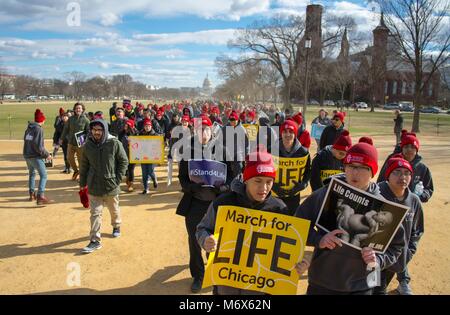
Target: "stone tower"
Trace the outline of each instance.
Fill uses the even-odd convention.
[[[339,61],[343,60],[346,61],[349,59],[349,44],[347,34],[347,28],[345,28],[343,36],[341,42],[341,47],[340,52],[338,58]]]
[[[373,100],[377,103],[382,104],[385,102],[385,85],[387,53],[389,33],[390,32],[386,25],[385,25],[383,12],[382,11],[379,25],[373,30],[373,48],[372,52],[371,75],[374,82],[373,96]]]

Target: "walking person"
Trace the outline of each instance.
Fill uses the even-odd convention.
[[[153,182],[153,185],[155,189],[158,187],[158,183],[157,178],[154,171],[154,164],[145,163],[141,163],[142,175],[142,180],[144,189],[142,193],[143,194],[148,194],[149,192],[148,183],[150,179],[151,178]],[[143,123],[144,128],[139,134],[139,135],[146,136],[154,136],[159,135],[153,130],[152,125],[152,123],[150,119],[145,119]]]
[[[328,126],[324,129],[320,139],[319,148],[320,151],[328,145],[332,145],[341,134],[342,133],[344,129],[344,125],[345,113],[341,112],[336,112],[333,116],[331,120],[331,125]]]
[[[101,248],[101,236],[102,212],[105,205],[108,207],[111,217],[111,224],[113,227],[113,237],[119,237],[121,234],[120,227],[122,223],[119,204],[119,197],[121,180],[127,170],[128,160],[124,148],[117,138],[108,133],[108,125],[104,120],[96,119],[89,124],[89,135],[84,147],[80,168],[80,190],[87,187],[89,196],[91,229],[90,232],[90,243],[81,251],[84,253],[90,253]]]
[[[53,148],[54,146],[52,157],[54,158],[59,149],[61,145],[59,141],[61,138],[62,133],[64,128],[64,120],[63,118],[65,114],[64,108],[60,108],[59,110],[59,114],[55,119],[54,126],[55,132],[54,130],[53,141]]]
[[[54,201],[49,199],[44,195],[47,181],[47,172],[44,160],[51,157],[49,152],[45,149],[44,142],[44,135],[43,126],[46,119],[44,114],[40,109],[36,109],[35,114],[34,122],[29,122],[29,123],[24,135],[24,142],[23,153],[29,172],[29,201],[33,201],[36,200],[38,205],[53,203],[52,202]],[[35,175],[36,171],[38,172],[40,177],[37,196],[35,190]]]
[[[82,149],[78,146],[75,134],[79,132],[83,132],[87,135],[89,130],[89,126],[90,120],[84,115],[85,109],[84,104],[78,102],[73,106],[74,115],[69,118],[68,123],[64,125],[64,129],[61,138],[60,142],[62,145],[62,139],[68,136],[68,159],[71,167],[74,171],[72,178],[72,180],[76,180],[79,174],[79,169],[77,163],[75,159],[75,154],[77,157],[78,163],[80,163],[82,156]]]
[[[399,110],[395,110],[394,115],[395,115],[394,122],[394,133],[396,136],[396,145],[398,145],[401,141],[401,133],[403,129],[403,118]]]

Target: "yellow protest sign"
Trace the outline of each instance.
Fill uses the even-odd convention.
[[[299,277],[294,268],[296,263],[302,261],[310,224],[310,220],[265,211],[261,211],[226,205],[227,206],[219,206],[216,221],[214,235],[218,242],[217,249],[209,257],[203,281],[203,288],[215,285],[224,285],[242,289],[264,292],[270,294],[296,294]]]
[[[242,126],[246,129],[247,135],[249,139],[249,141],[256,141],[259,129],[259,125],[255,124],[242,124]]]
[[[305,171],[306,165],[309,155],[309,154],[304,157],[296,158],[285,158],[272,155],[274,165],[277,170],[277,175],[275,179],[275,183],[281,183],[281,188],[286,189],[293,189],[295,185],[294,181],[299,183],[303,179],[303,175]]]
[[[320,177],[322,182],[326,179],[334,175],[335,175],[343,173],[343,170],[321,170],[320,173]]]

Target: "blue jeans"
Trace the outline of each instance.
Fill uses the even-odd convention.
[[[45,165],[44,160],[40,158],[25,158],[29,172],[29,191],[34,193],[35,189],[35,178],[36,170],[39,174],[40,179],[39,184],[38,191],[37,195],[43,195],[45,190],[47,179],[47,171]]]
[[[143,182],[144,190],[148,190],[148,182],[150,178],[151,178],[154,183],[155,181],[154,164],[141,164],[142,172],[142,178]]]

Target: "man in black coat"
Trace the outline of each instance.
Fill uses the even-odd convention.
[[[345,114],[342,112],[337,112],[333,117],[331,121],[332,125],[326,127],[323,132],[320,139],[319,150],[321,150],[327,146],[328,145],[332,145],[337,139],[340,136],[344,129],[344,122]]]

